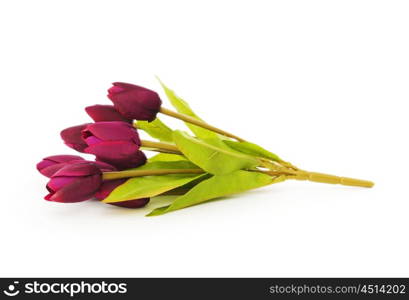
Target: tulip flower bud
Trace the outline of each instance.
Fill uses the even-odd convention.
[[[47,185],[47,188],[50,193],[45,197],[46,200],[56,202],[69,203],[85,201],[93,197],[100,188],[102,183],[102,172],[93,162],[81,162],[80,163],[70,164],[63,167],[53,175]]]
[[[108,172],[117,171],[117,168],[115,167],[114,166],[102,161],[87,161],[94,163],[101,171],[102,172]]]
[[[88,146],[84,151],[87,153],[93,154],[97,157],[97,161],[101,161],[106,162],[120,169],[130,168],[140,166],[146,162],[146,157],[139,149],[141,143],[137,132],[130,124],[123,122],[116,121],[112,122],[100,122],[87,125],[86,127],[82,132],[82,138]]]
[[[102,200],[109,196],[109,195],[115,188],[124,183],[128,179],[120,179],[116,180],[112,180],[104,181],[101,186],[101,187],[95,195],[95,196],[98,200]],[[130,208],[140,208],[144,206],[148,203],[150,199],[148,198],[140,198],[142,199],[137,199],[131,200],[112,203],[107,203],[109,204],[121,207]]]
[[[116,109],[127,119],[131,119],[153,121],[160,109],[162,102],[157,93],[151,90],[131,84],[119,82],[115,82],[112,87],[108,91],[108,98],[113,102]]]
[[[76,150],[80,152],[84,152],[84,149],[88,146],[82,138],[82,132],[88,124],[81,124],[83,125],[79,125],[67,128],[61,131],[60,135],[64,142],[67,146]]]
[[[45,158],[37,164],[37,170],[43,175],[50,178],[58,171],[67,165],[73,164],[81,162],[89,162],[94,164],[103,172],[108,172],[117,171],[117,168],[107,163],[100,161],[88,161],[79,156],[71,155],[57,155],[51,156]]]
[[[102,159],[101,158],[97,156],[96,158],[96,162],[100,162],[98,163],[104,162],[109,164],[113,166],[118,170],[124,170],[138,167],[139,166],[143,165],[146,163],[147,159],[145,155],[142,151],[139,150],[134,153],[131,154],[125,158],[121,158],[117,159],[113,157],[111,158],[106,158],[106,157]]]
[[[132,123],[132,119],[127,119],[123,116],[115,109],[113,105],[92,105],[94,106],[89,106],[85,108],[86,113],[95,121],[93,122],[115,121],[121,121],[125,122]]]
[[[83,162],[85,161],[82,157],[74,155],[56,155],[52,156],[49,156],[45,158],[40,162],[36,166],[38,171],[43,175],[47,177],[50,177],[56,172],[68,164],[78,162]]]

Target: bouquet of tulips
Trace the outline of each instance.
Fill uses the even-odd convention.
[[[114,105],[95,105],[84,108],[94,122],[67,128],[61,131],[61,137],[67,146],[79,152],[95,155],[95,161],[88,161],[77,155],[56,155],[47,157],[37,164],[38,171],[50,179],[46,187],[49,192],[45,199],[52,202],[71,203],[94,199],[116,206],[130,208],[140,208],[148,204],[151,198],[162,195],[176,195],[169,205],[155,209],[147,216],[156,216],[230,194],[238,193],[291,179],[365,187],[373,187],[373,182],[302,170],[271,152],[257,145],[207,123],[197,116],[187,103],[161,82],[166,95],[175,110],[164,108],[158,94],[151,90],[128,83],[115,82],[108,92],[108,97]],[[192,133],[171,129],[157,117],[159,113],[182,120]],[[141,140],[137,130],[143,130],[155,140]],[[154,151],[159,153],[147,159],[144,151]]]

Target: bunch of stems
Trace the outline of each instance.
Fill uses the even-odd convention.
[[[259,166],[251,171],[263,173],[272,176],[272,179],[279,178],[287,179],[304,180],[315,182],[331,184],[339,184],[348,186],[371,187],[375,184],[370,181],[321,173],[302,170],[288,162],[281,160],[273,160],[261,157],[256,157],[259,162]],[[103,173],[103,179],[107,180],[143,176],[150,176],[172,174],[200,174],[206,172],[199,168],[194,169],[172,169],[150,170],[129,170],[113,172],[107,172]],[[228,132],[211,125],[201,120],[161,107],[160,112],[166,115],[183,121],[209,130],[240,142],[245,142],[246,140]],[[142,148],[159,152],[183,155],[176,145],[168,143],[141,140],[141,146]]]

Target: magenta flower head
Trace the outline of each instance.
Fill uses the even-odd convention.
[[[50,193],[44,198],[49,201],[67,203],[81,202],[92,198],[102,185],[102,172],[93,162],[81,162],[79,163],[71,164],[63,167],[52,176],[46,187]]]
[[[74,155],[56,155],[52,156],[49,156],[45,158],[40,162],[36,165],[38,171],[43,175],[47,177],[50,177],[60,169],[68,164],[78,162],[83,162],[85,161],[82,157]]]
[[[115,188],[124,183],[128,179],[118,179],[116,180],[112,180],[104,181],[101,187],[95,195],[95,196],[98,200],[102,200],[109,196],[109,195]],[[112,203],[107,203],[109,204],[121,207],[130,208],[140,208],[144,206],[148,203],[150,199],[148,198],[140,198],[142,199],[137,199],[131,200]]]
[[[127,119],[118,112],[113,105],[92,105],[94,106],[89,106],[85,108],[86,113],[95,121],[93,122],[115,121],[121,121],[125,122],[132,123],[132,119]]]
[[[60,135],[64,142],[67,146],[76,150],[80,152],[84,152],[84,149],[88,146],[84,141],[82,138],[82,132],[88,124],[81,124],[83,125],[79,125],[67,128],[61,131]]]
[[[142,87],[127,83],[115,82],[112,87],[108,91],[108,98],[113,102],[116,109],[127,119],[131,119],[153,121],[160,109],[162,102],[157,93],[151,90]]]
[[[109,164],[102,161],[91,161],[103,172],[108,172],[117,171],[117,168]],[[88,162],[90,162],[89,160]]]
[[[103,172],[108,172],[117,171],[117,169],[113,166],[101,161],[93,161],[93,162],[85,160],[82,157],[73,155],[56,155],[50,156],[45,158],[37,164],[37,168],[40,173],[46,177],[50,178],[58,171],[67,165],[73,164],[81,162],[90,162],[94,164]]]
[[[125,169],[140,166],[146,162],[146,156],[139,149],[141,142],[137,132],[130,124],[123,122],[115,121],[113,122],[100,122],[87,125],[85,129],[82,132],[82,137],[88,147],[83,150],[87,153],[94,154],[98,161],[102,161],[110,164],[120,169]]]

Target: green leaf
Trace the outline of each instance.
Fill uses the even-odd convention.
[[[165,192],[186,184],[207,174],[169,174],[167,175],[145,176],[131,178],[111,192],[111,194],[102,202],[111,203],[142,198],[157,196]]]
[[[149,162],[162,161],[173,161],[186,160],[186,158],[184,156],[176,154],[162,153],[160,153],[156,155],[149,158],[148,161]]]
[[[152,211],[148,216],[155,216],[194,205],[216,198],[232,194],[237,193],[267,185],[275,182],[278,179],[273,179],[269,176],[262,173],[239,170],[226,175],[216,175],[200,183],[194,187],[184,195],[179,197],[170,205],[158,208]]]
[[[198,139],[191,136],[186,133],[179,130],[175,130],[173,136],[174,141],[182,153],[190,160],[204,170],[210,173],[220,175],[230,173],[237,170],[253,168],[259,165],[259,162],[256,158],[229,150],[217,147],[204,141]]]
[[[172,130],[158,118],[157,118],[151,122],[145,121],[138,121],[137,124],[138,129],[140,129],[144,131],[150,135],[152,137],[161,141],[168,142],[172,142]]]
[[[198,117],[190,107],[183,99],[176,95],[174,91],[170,89],[158,78],[159,81],[164,90],[165,93],[171,103],[179,113],[181,113],[203,121],[200,117]],[[188,127],[197,137],[204,138],[217,138],[219,135],[211,131],[189,123],[185,122]]]
[[[103,202],[109,203],[130,200],[147,197],[152,197],[186,184],[207,174],[169,174],[167,175],[144,176],[131,178],[111,192],[111,193]],[[177,161],[160,161],[148,162],[144,165],[132,170],[148,170],[171,169],[194,169],[199,168],[191,162],[186,160],[181,160]]]
[[[224,143],[223,140],[222,140],[218,138],[202,138],[200,139],[207,143],[216,147],[224,149],[230,151],[239,152],[237,151],[236,151],[231,148]]]
[[[279,161],[280,159],[277,155],[253,143],[247,142],[239,142],[227,140],[223,140],[222,142],[226,144],[233,149],[245,154],[263,157],[266,158],[276,161]]]
[[[194,187],[203,181],[213,176],[212,174],[206,173],[205,175],[198,178],[174,189],[166,192],[162,195],[174,195],[174,196],[178,195],[182,195],[186,193]]]
[[[150,170],[169,169],[195,169],[199,168],[198,166],[187,160],[164,161],[162,161],[156,160],[158,161],[149,161],[145,164],[137,168],[131,169],[134,170]]]

